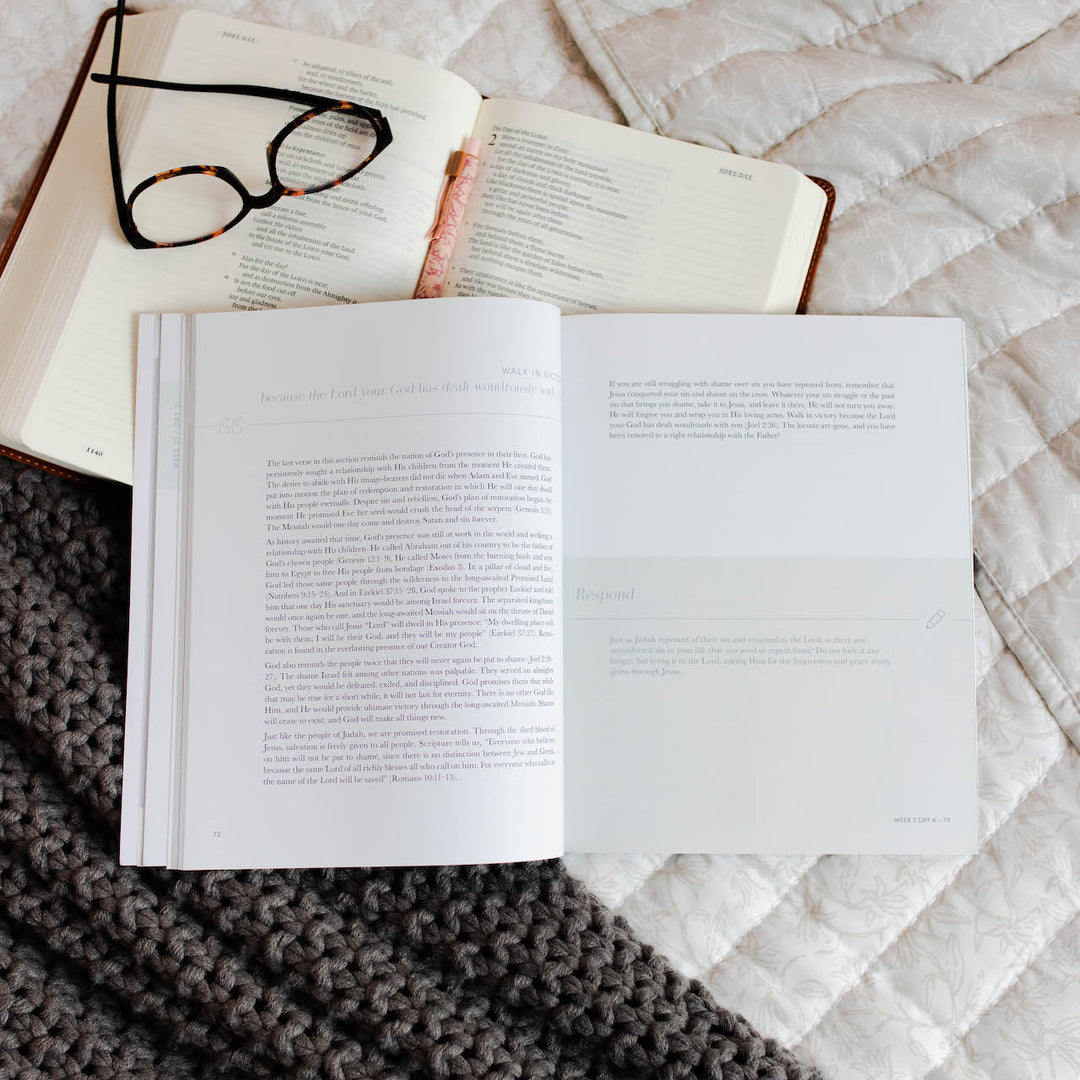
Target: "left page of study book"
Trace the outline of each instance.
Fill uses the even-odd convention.
[[[426,236],[449,154],[473,128],[481,96],[462,79],[430,65],[374,49],[192,11],[162,11],[126,16],[120,70],[127,75],[195,83],[249,83],[341,97],[381,110],[390,123],[394,141],[372,165],[343,186],[301,197],[285,197],[268,209],[255,211],[216,240],[187,247],[135,250],[126,242],[117,223],[108,153],[105,86],[89,81],[83,85],[65,134],[0,280],[0,442],[89,474],[131,483],[136,318],[145,311],[205,311],[324,304],[337,300],[379,300],[411,297],[427,248]],[[301,107],[241,96],[121,87],[118,91],[118,136],[125,193],[160,171],[191,164],[227,166],[255,196],[268,190],[267,144]],[[107,73],[113,34],[107,28],[90,71]]]
[[[149,419],[140,400],[140,433],[156,428],[158,469],[139,463],[150,488],[132,542],[152,576],[152,601],[132,607],[133,675],[173,679],[156,700],[179,703],[174,727],[167,711],[144,709],[156,688],[136,685],[125,757],[124,861],[192,868],[439,864],[548,858],[562,854],[561,559],[559,312],[530,302],[450,299],[223,315],[145,317],[139,334],[152,334],[165,371],[169,352],[183,361],[178,384],[163,375]],[[181,599],[174,653],[160,665],[153,601],[170,591]],[[170,435],[170,398],[179,400],[179,454]]]

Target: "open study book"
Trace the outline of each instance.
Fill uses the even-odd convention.
[[[17,452],[83,472],[131,482],[136,316],[145,311],[216,311],[411,297],[418,282],[450,155],[469,137],[481,141],[479,173],[447,271],[441,295],[507,295],[549,300],[567,311],[661,310],[795,312],[808,286],[830,208],[824,188],[789,167],[731,155],[538,105],[489,99],[448,71],[372,49],[196,12],[163,11],[125,17],[121,73],[172,81],[254,83],[344,98],[377,108],[389,121],[394,141],[371,166],[343,185],[321,193],[280,199],[215,240],[183,248],[136,251],[126,243],[116,220],[106,139],[106,88],[86,80],[87,69],[107,73],[111,29],[83,71],[69,120],[0,275],[0,442]],[[300,107],[243,97],[123,88],[118,91],[119,143],[127,195],[143,178],[187,164],[226,165],[256,195],[268,186],[266,145]],[[317,139],[299,147],[313,170],[323,151]]]
[[[185,868],[450,863],[547,858],[569,850],[971,852],[977,843],[971,561],[963,325],[947,319],[709,315],[574,315],[532,300],[442,299],[233,314],[144,316],[140,334],[131,632],[122,834],[123,861]]]

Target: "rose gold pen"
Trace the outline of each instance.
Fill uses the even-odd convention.
[[[463,149],[451,153],[440,194],[436,218],[427,234],[430,241],[424,264],[414,294],[415,298],[433,298],[441,295],[453,250],[478,171],[480,146],[480,139],[470,138],[465,141]]]

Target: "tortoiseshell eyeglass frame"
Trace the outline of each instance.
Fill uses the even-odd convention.
[[[107,124],[112,182],[120,227],[129,243],[137,249],[184,247],[214,239],[235,226],[252,210],[270,207],[283,197],[316,193],[340,185],[367,167],[393,141],[389,123],[378,110],[352,102],[308,93],[248,84],[203,84],[168,82],[118,75],[122,25],[125,6],[124,0],[119,0],[116,8],[111,66],[109,75],[91,74],[92,81],[107,84]],[[122,178],[117,132],[116,93],[118,85],[176,91],[227,94],[277,100],[308,107],[307,111],[290,120],[268,144],[266,153],[271,187],[262,194],[252,195],[230,169],[219,165],[190,165],[165,171],[143,180],[125,197]],[[219,178],[231,186],[241,199],[241,209],[232,220],[213,232],[187,240],[159,242],[148,239],[138,231],[132,211],[135,200],[149,187],[176,176],[203,174]],[[297,127],[316,116],[330,112],[352,114],[368,121],[376,134],[374,148],[361,163],[343,175],[321,185],[302,189],[285,186],[278,177],[276,159],[281,145]]]

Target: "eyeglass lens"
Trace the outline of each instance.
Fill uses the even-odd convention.
[[[289,194],[317,192],[336,185],[360,168],[376,148],[376,132],[370,121],[352,112],[333,110],[317,114],[296,126],[278,143],[270,161],[271,178]],[[138,190],[130,207],[136,228],[145,239],[161,244],[179,243],[211,235],[231,224],[244,209],[244,199],[240,192],[224,178],[205,172],[179,172],[173,175],[165,174],[157,182]]]

